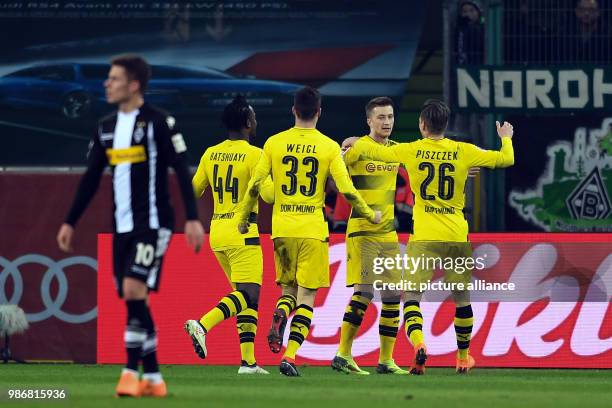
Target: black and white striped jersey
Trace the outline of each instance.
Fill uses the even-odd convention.
[[[104,168],[110,165],[112,172],[114,207],[114,226],[116,234],[151,229],[165,228],[174,229],[174,216],[168,191],[168,168],[173,167],[177,175],[188,221],[197,219],[196,203],[187,162],[186,147],[182,134],[176,128],[175,119],[157,108],[145,103],[138,109],[128,113],[119,111],[104,118],[99,122],[98,129],[90,144],[87,170],[81,179],[73,205],[66,219],[67,224],[75,225],[97,190]]]

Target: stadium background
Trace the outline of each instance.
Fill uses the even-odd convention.
[[[223,139],[218,112],[235,93],[245,92],[259,113],[258,146],[268,135],[290,125],[290,90],[305,83],[319,87],[325,97],[321,129],[336,139],[367,133],[362,105],[373,95],[390,95],[396,103],[395,140],[408,141],[418,137],[417,112],[425,98],[446,98],[456,111],[449,135],[489,148],[497,148],[493,124],[496,119],[510,120],[517,130],[515,166],[500,173],[483,173],[468,185],[467,213],[473,231],[502,233],[485,239],[503,249],[508,238],[524,246],[509,249],[506,271],[514,269],[528,249],[560,238],[539,233],[572,232],[561,237],[567,254],[557,258],[552,274],[574,276],[582,270],[601,292],[596,301],[566,300],[556,305],[534,304],[522,317],[516,334],[511,325],[496,328],[512,345],[487,359],[482,348],[491,334],[492,321],[500,310],[511,316],[518,310],[494,304],[480,306],[485,313],[473,342],[483,365],[612,367],[612,328],[609,307],[611,282],[609,249],[587,259],[584,241],[610,244],[612,227],[610,203],[612,157],[611,70],[610,3],[595,1],[599,12],[578,10],[574,1],[533,0],[477,1],[481,16],[474,21],[460,20],[459,1],[401,1],[200,2],[175,8],[158,3],[78,2],[13,2],[0,5],[2,26],[21,35],[0,37],[4,52],[0,71],[0,128],[4,145],[0,153],[0,223],[0,304],[16,303],[27,312],[31,327],[25,334],[12,337],[12,354],[23,359],[116,362],[119,334],[109,329],[124,316],[108,278],[108,237],[96,233],[110,231],[110,179],[106,175],[99,192],[79,226],[76,252],[68,256],[57,250],[54,238],[77,185],[94,119],[109,108],[97,102],[101,88],[95,65],[90,77],[81,77],[76,64],[105,64],[110,56],[123,51],[139,52],[154,64],[199,71],[171,71],[146,97],[173,112],[182,124],[194,165],[205,148]],[[190,298],[194,303],[182,312],[200,313],[228,288],[209,252],[196,259],[186,253],[179,235],[173,241],[174,270],[166,270],[161,295],[152,301],[158,315],[165,303]],[[327,344],[311,363],[325,364],[336,344],[341,312],[351,293],[343,288],[328,301],[328,291],[320,294],[316,303],[330,311],[313,325],[314,343]],[[164,363],[196,363],[186,338],[161,337],[160,355]],[[432,365],[451,365],[451,354],[443,348],[455,340],[443,335],[452,320],[434,320],[434,306],[425,315],[440,343]],[[216,338],[220,350],[211,363],[236,364],[237,342],[232,325],[225,325]],[[327,206],[336,252],[342,249],[343,204],[330,185]],[[411,203],[405,180],[398,179],[397,215],[401,231],[409,229]],[[579,312],[591,336],[584,352],[571,347]],[[360,337],[366,363],[373,363],[378,338]],[[265,237],[267,290],[274,298],[269,242]],[[590,191],[594,210],[572,204],[570,197]],[[545,332],[538,331],[556,309],[565,319]],[[529,76],[535,86],[550,87],[549,98],[530,96]],[[269,207],[262,206],[260,231],[269,232]],[[210,216],[210,195],[199,204],[205,226]],[[331,266],[335,278],[342,282],[341,262]],[[161,334],[172,334],[185,318],[181,316],[176,327],[161,327]],[[259,358],[271,358],[258,338]],[[585,20],[594,27],[590,36],[581,32]],[[178,285],[191,278],[190,292]],[[20,71],[34,66],[42,68],[37,72]],[[398,347],[408,347],[402,335]],[[526,306],[517,299],[510,306]],[[314,353],[307,345],[301,353]],[[595,270],[603,271],[595,281]]]

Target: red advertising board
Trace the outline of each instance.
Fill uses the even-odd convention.
[[[96,236],[98,231],[111,231],[111,211],[110,178],[104,176],[99,193],[80,222],[76,233],[75,252],[70,254],[62,253],[57,246],[56,234],[70,206],[80,175],[73,173],[52,174],[44,173],[17,173],[8,172],[0,174],[0,216],[2,231],[0,235],[0,304],[9,303],[16,304],[24,310],[31,326],[24,334],[11,336],[11,350],[15,357],[27,360],[59,360],[95,363],[96,349]]]
[[[541,367],[612,368],[612,311],[610,307],[612,273],[611,234],[474,234],[471,238],[476,253],[487,246],[496,257],[480,275],[494,281],[519,277],[533,278],[532,287],[555,291],[565,283],[568,288],[575,282],[575,289],[562,291],[564,297],[552,302],[545,299],[533,302],[518,296],[501,301],[473,301],[475,320],[471,351],[480,366],[515,367]],[[182,329],[184,320],[197,319],[231,289],[208,246],[197,256],[188,249],[182,235],[177,234],[173,238],[166,258],[160,292],[150,298],[159,332],[159,359],[164,364],[240,364],[239,345],[234,318],[215,327],[207,338],[209,355],[204,362],[196,357],[189,339]],[[319,365],[327,365],[337,350],[343,313],[353,291],[345,286],[346,261],[344,235],[334,234],[330,238],[331,287],[318,292],[310,334],[298,353],[298,362]],[[122,363],[125,357],[122,339],[125,322],[125,305],[117,298],[112,278],[111,236],[102,234],[98,242],[98,363]],[[423,327],[432,366],[454,366],[455,337],[453,327],[454,305],[448,302],[426,301],[421,303],[425,322]],[[256,338],[256,355],[259,364],[274,365],[279,363],[279,356],[269,352],[265,336],[270,324],[274,304],[280,293],[274,282],[272,241],[265,234],[261,239],[264,256],[264,277],[259,306],[259,334]],[[378,315],[380,304],[374,302],[367,313],[360,331],[354,343],[353,354],[361,365],[376,365],[378,356]],[[399,364],[408,365],[413,354],[402,327],[396,344],[395,359]]]
[[[112,232],[112,200],[110,175],[104,175],[98,192],[80,221],[75,234],[74,252],[70,254],[63,253],[57,247],[56,234],[69,208],[81,174],[74,172],[27,172],[8,171],[0,173],[0,225],[2,229],[0,236],[0,305],[8,303],[16,304],[24,310],[30,326],[26,333],[11,336],[11,349],[14,357],[26,360],[55,360],[93,363],[96,359],[97,280],[96,275],[97,264],[96,253],[98,232]],[[184,219],[178,185],[173,175],[169,180],[169,186],[177,216],[176,230],[182,230]],[[208,226],[211,214],[212,202],[208,191],[203,200],[197,200],[201,217]],[[260,211],[262,215],[262,231],[269,227],[269,206],[263,205]]]

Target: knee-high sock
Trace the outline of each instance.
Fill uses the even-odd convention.
[[[296,309],[297,304],[297,300],[295,296],[288,294],[287,295],[283,295],[278,299],[276,304],[276,308],[284,311],[287,317]]]
[[[297,307],[294,317],[291,322],[289,340],[284,356],[294,360],[297,351],[309,333],[310,326],[313,315],[313,309],[307,305],[302,304]]]
[[[237,290],[230,293],[221,299],[216,307],[211,310],[200,319],[200,323],[207,332],[222,321],[238,314],[243,310],[247,308],[248,302],[248,296],[242,291]]]
[[[371,301],[371,296],[363,296],[363,293],[358,291],[353,294],[349,303],[346,308],[341,327],[341,335],[338,353],[343,356],[352,356],[352,344],[361,324],[366,311]]]
[[[241,358],[243,365],[254,365],[256,362],[254,351],[254,344],[258,320],[258,311],[252,308],[247,308],[237,315],[237,328],[240,340]]]
[[[380,345],[379,362],[384,362],[392,358],[394,346],[395,344],[400,321],[399,317],[400,313],[400,306],[399,302],[383,302],[380,315],[379,326]]]
[[[147,337],[144,342],[142,348],[142,352],[143,372],[146,378],[148,374],[160,373],[156,355],[157,344],[158,342],[156,328],[151,313],[150,307],[147,306],[146,310],[147,312],[146,327],[147,333]]]
[[[410,340],[413,346],[417,346],[424,343],[424,339],[422,330],[423,320],[419,304],[419,302],[413,301],[409,301],[404,303],[404,319],[405,323],[406,333]]]
[[[473,323],[473,313],[471,305],[461,307],[457,307],[454,320],[454,325],[458,350],[457,357],[464,360],[468,355]]]
[[[126,368],[137,371],[141,357],[143,343],[145,342],[147,335],[146,323],[147,317],[147,307],[144,299],[142,300],[126,300],[127,314],[127,319],[126,328],[124,334],[124,341],[127,353],[127,361]]]

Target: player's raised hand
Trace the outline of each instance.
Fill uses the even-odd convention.
[[[359,138],[360,137],[349,137],[342,142],[342,150],[343,152],[347,150],[354,145]]]
[[[470,167],[468,170],[468,177],[473,178],[477,177],[480,173],[480,167]]]
[[[382,215],[381,211],[377,210],[375,210],[374,213],[375,214],[373,219],[371,222],[374,224],[379,224],[381,221]]]
[[[73,251],[72,244],[73,237],[74,233],[74,229],[70,224],[65,223],[61,225],[56,238],[59,248],[64,252],[69,253]]]
[[[513,136],[513,126],[508,122],[503,121],[505,122],[501,126],[499,121],[496,121],[497,132],[500,138],[507,137],[512,138]]]
[[[203,244],[204,234],[204,230],[199,220],[190,220],[185,222],[185,235],[188,246],[194,249],[195,253],[199,252]]]

